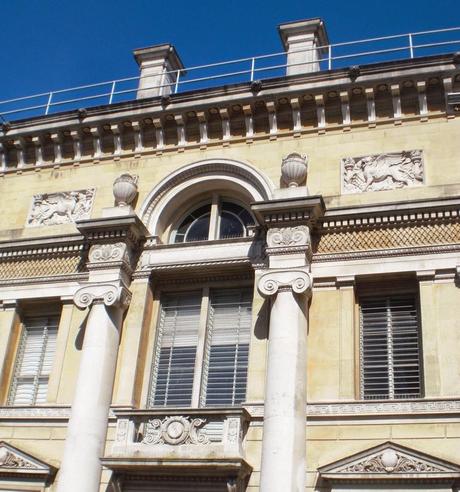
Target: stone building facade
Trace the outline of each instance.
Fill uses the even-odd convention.
[[[183,68],[176,50],[168,44],[134,51],[142,75],[135,99],[5,123],[0,132],[0,185],[3,210],[0,221],[0,491],[117,492],[194,490],[240,492],[407,490],[453,491],[460,485],[460,322],[458,317],[460,260],[460,166],[458,161],[460,56],[444,54],[328,70],[319,61],[329,42],[323,22],[317,19],[280,25],[288,66],[285,76],[177,93],[170,92]]]

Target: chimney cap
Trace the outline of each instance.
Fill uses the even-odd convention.
[[[175,48],[172,44],[167,43],[163,44],[150,46],[133,50],[133,55],[140,69],[145,62],[158,61],[162,60],[169,63],[171,70],[183,70],[184,66]]]
[[[318,41],[318,47],[327,46],[329,45],[329,41],[324,21],[320,18],[314,18],[310,19],[306,19],[289,22],[278,25],[278,31],[285,50],[288,51],[289,47],[289,39],[294,36],[314,34]]]

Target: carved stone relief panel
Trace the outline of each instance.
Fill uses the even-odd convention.
[[[160,444],[178,445],[185,444],[194,444],[196,445],[209,443],[209,439],[199,428],[206,423],[205,419],[180,416],[167,417],[162,420],[158,418],[150,420],[146,425],[146,428],[142,443],[151,445]]]
[[[423,154],[421,150],[412,150],[410,151],[405,151],[371,155],[356,157],[347,157],[341,160],[342,189],[342,193],[346,194],[363,192],[388,190],[407,187],[419,186],[424,183],[424,171]]]
[[[33,196],[30,212],[27,219],[26,226],[30,227],[35,226],[54,225],[74,222],[77,220],[89,218],[94,199],[95,189],[84,189],[75,191],[61,192],[46,194],[38,194]]]

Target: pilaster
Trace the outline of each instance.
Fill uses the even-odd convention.
[[[3,302],[0,308],[0,325],[2,328],[0,331],[0,372],[1,376],[0,383],[0,400],[3,404],[7,396],[9,388],[9,371],[14,366],[12,356],[15,352],[14,348],[19,334],[19,330],[15,330],[19,322],[17,314],[17,303],[13,301],[14,302]]]
[[[134,407],[138,404],[140,397],[140,389],[143,374],[141,370],[145,365],[146,345],[146,341],[151,319],[152,303],[152,293],[149,282],[147,278],[135,279],[131,285],[132,297],[129,310],[124,323],[124,328],[121,340],[117,367],[118,368],[115,385],[113,405],[124,408],[130,408]]]

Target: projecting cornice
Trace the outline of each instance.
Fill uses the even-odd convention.
[[[341,69],[269,79],[258,82],[229,85],[222,88],[204,89],[101,106],[12,122],[0,126],[0,173],[21,172],[34,169],[140,157],[145,155],[190,149],[241,142],[252,143],[256,140],[315,133],[322,134],[328,131],[348,131],[352,128],[373,127],[382,124],[399,124],[404,121],[426,121],[430,118],[445,116],[452,119],[456,114],[456,106],[446,102],[446,96],[452,93],[460,69],[452,54],[408,60],[359,66],[359,70]],[[401,110],[406,99],[412,101],[415,97],[418,102],[413,112],[406,114]],[[382,99],[394,114],[379,114],[379,103]],[[354,116],[367,106],[367,122]],[[437,97],[431,102],[430,98],[435,92]]]

